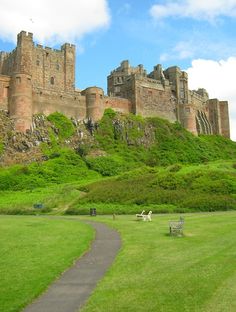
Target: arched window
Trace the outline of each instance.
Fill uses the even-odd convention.
[[[50,81],[51,85],[54,85],[55,81],[55,78],[53,77],[51,77]]]
[[[19,84],[21,83],[21,77],[16,77],[16,83]]]

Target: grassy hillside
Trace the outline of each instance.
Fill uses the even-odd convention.
[[[196,137],[186,130],[178,123],[172,124],[165,120],[158,118],[144,118],[130,114],[131,115],[119,115],[108,109],[105,113],[95,133],[95,137],[101,148],[111,155],[122,158],[129,167],[134,163],[141,163],[150,166],[164,166],[176,163],[198,163],[221,159],[229,159],[236,158],[236,143],[220,136],[202,136]]]
[[[35,162],[0,168],[0,189],[1,197],[0,208],[2,213],[8,213],[11,207],[11,213],[21,213],[23,208],[27,208],[27,213],[39,213],[31,209],[35,202],[44,202],[46,207],[45,212],[53,208],[70,207],[68,213],[87,213],[89,207],[94,203],[103,205],[101,213],[115,211],[121,213],[136,211],[141,205],[149,205],[155,211],[175,211],[218,210],[235,209],[235,177],[236,143],[220,136],[204,136],[196,137],[181,127],[178,123],[172,124],[165,120],[158,118],[143,118],[139,116],[118,114],[108,108],[99,124],[94,125],[88,124],[77,126],[61,114],[55,113],[45,118],[38,118],[40,136],[46,137],[39,147],[42,160]],[[218,165],[208,163],[216,160],[222,160]],[[90,185],[94,181],[98,182]]]
[[[226,162],[219,162],[211,163],[200,165],[191,165],[185,166],[176,164],[165,168],[143,168],[134,170],[123,174],[115,178],[97,182],[91,184],[80,188],[84,193],[82,197],[75,201],[67,213],[84,213],[84,207],[93,204],[99,204],[98,209],[98,213],[108,213],[111,208],[110,204],[113,204],[112,210],[117,213],[134,213],[139,210],[149,209],[155,212],[177,212],[200,211],[206,211],[229,210],[236,209],[236,164],[230,161]]]

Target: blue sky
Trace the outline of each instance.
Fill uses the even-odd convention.
[[[106,91],[106,78],[110,71],[118,66],[122,60],[128,59],[133,67],[142,64],[150,72],[155,64],[161,63],[164,68],[175,65],[188,72],[190,88],[205,87],[212,98],[217,97],[221,99],[230,101],[231,128],[232,138],[236,141],[236,91],[235,84],[236,62],[236,0],[173,0],[166,1],[156,0],[85,0],[67,0],[67,7],[61,2],[54,0],[11,0],[1,0],[0,7],[0,50],[9,51],[15,47],[16,35],[19,31],[24,30],[33,32],[35,42],[54,47],[58,47],[65,42],[75,43],[77,47],[76,76],[76,86],[80,89],[95,85],[102,87]]]

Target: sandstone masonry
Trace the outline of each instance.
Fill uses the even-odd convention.
[[[39,45],[35,45],[33,41],[33,34],[22,31],[17,38],[17,47],[10,53],[0,52],[0,109],[7,111],[14,122],[16,130],[22,132],[32,128],[32,118],[34,114],[42,113],[47,115],[56,111],[78,120],[89,119],[96,121],[101,118],[105,109],[110,108],[123,113],[130,113],[139,114],[145,117],[157,116],[167,119],[171,122],[179,121],[185,128],[195,134],[218,134],[230,138],[228,106],[228,102],[209,98],[205,88],[194,91],[188,90],[188,77],[186,72],[182,71],[176,66],[163,70],[160,64],[155,66],[152,72],[148,74],[141,64],[132,68],[128,61],[123,61],[119,67],[112,71],[108,78],[108,96],[104,96],[104,91],[97,87],[89,87],[82,91],[75,90],[75,46],[67,43],[62,46],[60,50],[56,50]]]

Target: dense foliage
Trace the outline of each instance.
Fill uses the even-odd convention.
[[[59,138],[64,139],[68,138],[73,135],[74,131],[75,133],[75,128],[73,124],[70,119],[69,119],[65,116],[62,114],[58,112],[56,112],[51,114],[46,118],[53,123],[57,130]]]
[[[140,206],[139,210],[149,207],[154,212],[171,212],[231,210],[236,208],[236,171],[231,163],[214,163],[206,165],[190,166],[182,166],[176,165],[165,168],[144,168],[125,173],[119,177],[94,183],[80,189],[87,194],[73,204],[73,208],[79,212],[84,205],[90,203],[103,203],[106,205],[101,209],[102,213],[107,213],[106,204],[110,203],[123,205],[126,209],[130,205]],[[68,211],[72,214],[72,208]],[[117,211],[120,212],[118,207]]]
[[[88,180],[93,177],[100,176],[95,172],[88,169],[85,163],[78,154],[71,150],[67,149],[61,149],[60,152],[52,153],[47,161],[41,162],[33,163],[29,165],[17,165],[7,168],[2,168],[0,171],[0,190],[15,190],[33,189],[37,187],[45,187],[49,185],[56,184],[61,184],[75,181]]]
[[[48,130],[50,135],[50,143],[42,143],[41,148],[45,161],[37,162],[25,165],[17,165],[6,168],[0,168],[0,187],[1,197],[4,201],[0,208],[6,210],[12,205],[17,213],[21,213],[19,205],[32,207],[33,193],[38,200],[46,201],[46,205],[51,207],[68,206],[67,213],[75,214],[80,213],[88,213],[89,206],[94,204],[103,206],[99,208],[100,213],[132,213],[147,205],[157,212],[222,210],[235,209],[236,205],[236,175],[235,171],[236,143],[220,136],[194,136],[177,123],[172,124],[165,120],[158,118],[143,118],[139,116],[119,114],[108,108],[99,124],[93,130],[93,136],[79,144],[74,150],[64,146],[66,140],[72,140],[75,128],[71,121],[60,113],[51,114],[48,118],[52,123]],[[64,202],[61,197],[64,184],[72,184],[71,188],[64,197]],[[48,197],[43,196],[38,193],[37,188],[47,188]],[[216,160],[222,160],[218,165],[208,163]],[[18,205],[15,200],[7,200],[12,197],[20,199]],[[54,189],[55,185],[62,185],[55,192],[50,190]],[[78,191],[79,187],[82,196],[79,200]],[[24,192],[31,191],[30,196]],[[90,185],[92,181],[98,181]],[[229,159],[233,160],[227,163]]]
[[[176,163],[200,163],[220,159],[229,159],[236,158],[236,143],[229,140],[221,136],[201,136],[197,137],[193,135],[185,129],[178,123],[171,124],[167,121],[156,117],[143,119],[141,116],[129,115],[118,115],[110,110],[104,114],[95,136],[101,147],[112,155],[119,155],[124,161],[130,165],[145,164],[149,166],[164,166]]]

